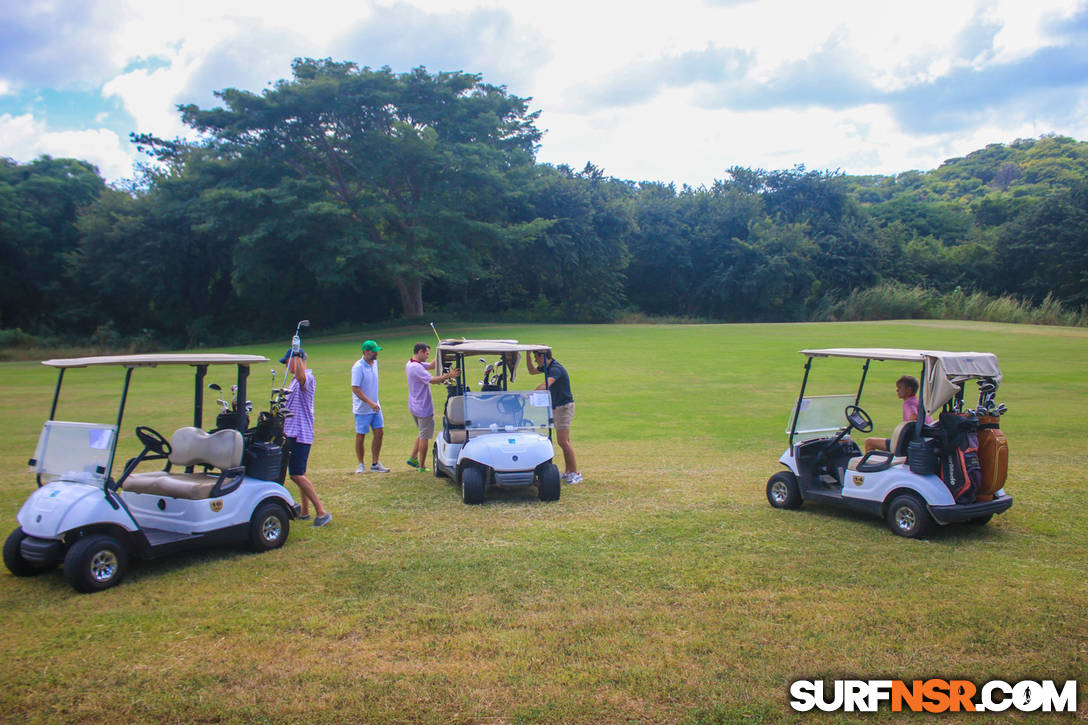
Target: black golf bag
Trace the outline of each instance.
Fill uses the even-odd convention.
[[[949,489],[958,504],[974,502],[982,479],[982,474],[978,453],[978,418],[949,412],[940,413],[937,425],[924,427],[924,434],[938,440],[940,455],[939,475]]]
[[[267,411],[261,411],[258,417],[257,425],[247,433],[244,460],[247,475],[260,479],[274,481],[282,484],[286,477],[289,448],[283,432],[285,419],[282,414],[274,414]]]

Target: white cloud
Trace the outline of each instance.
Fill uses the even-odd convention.
[[[316,0],[302,9],[292,0],[189,0],[185,3],[136,0],[90,0],[72,15],[61,13],[65,2],[2,9],[0,39],[14,38],[0,53],[0,101],[23,89],[86,88],[90,78],[105,97],[118,98],[138,131],[165,137],[193,137],[175,109],[178,104],[216,105],[212,92],[230,86],[256,91],[289,74],[292,57],[328,57],[402,71],[421,64],[432,70],[483,72],[486,83],[506,84],[512,94],[531,97],[546,130],[540,160],[580,167],[588,160],[623,178],[708,183],[730,166],[836,168],[855,173],[932,167],[945,157],[970,151],[966,143],[988,143],[1048,132],[1084,134],[1088,128],[1072,111],[1088,104],[1088,92],[1072,78],[1079,66],[1058,63],[1055,95],[1002,91],[1011,83],[1045,86],[1048,57],[1037,55],[1042,46],[1077,43],[1058,34],[1085,6],[1084,0],[922,0],[899,6],[856,0],[734,2],[729,0],[615,3],[557,0],[529,7],[517,0]],[[39,107],[12,110],[12,119],[31,112],[42,133],[59,134],[63,129]],[[84,120],[83,133],[101,133],[100,106]],[[5,136],[0,153],[24,153]],[[1077,61],[1080,56],[1068,48],[1063,60]],[[37,149],[34,136],[20,142]]]
[[[75,158],[87,161],[97,166],[100,174],[109,182],[132,177],[135,152],[131,145],[108,129],[92,129],[76,131],[47,131],[45,123],[28,114],[18,116],[0,115],[0,149],[16,149],[8,154],[19,163],[26,163],[44,154],[59,158]]]

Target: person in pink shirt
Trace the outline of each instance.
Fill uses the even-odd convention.
[[[430,371],[436,367],[434,362],[428,362],[431,347],[424,343],[417,343],[414,347],[413,355],[407,362],[405,368],[409,391],[409,410],[416,424],[418,433],[411,453],[406,461],[407,465],[421,471],[426,471],[425,461],[430,440],[434,435],[434,409],[430,386],[458,377],[460,371],[456,368],[442,375],[431,375]]]
[[[910,375],[903,375],[896,382],[896,394],[903,401],[902,416],[904,423],[917,420],[919,408],[919,400],[917,396],[919,385],[918,379]],[[867,438],[865,444],[866,452],[877,450],[888,451],[890,444],[890,440],[885,438]],[[927,414],[925,421],[926,425],[932,425],[934,420]]]

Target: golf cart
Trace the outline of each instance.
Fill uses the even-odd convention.
[[[979,418],[988,422],[988,443],[1000,435],[995,422],[1005,406],[994,408],[993,395],[1002,378],[994,354],[875,348],[837,348],[800,351],[806,358],[800,393],[787,424],[789,447],[779,460],[788,470],[773,474],[766,485],[767,500],[775,508],[796,509],[805,501],[817,501],[861,511],[884,518],[894,533],[911,539],[926,536],[935,526],[962,522],[980,525],[1010,508],[1013,499],[1003,491],[1008,446],[1002,460],[996,455],[979,465]],[[873,360],[921,363],[918,418],[914,421],[898,423],[888,440],[888,451],[872,451],[864,455],[850,432],[868,433],[873,430],[873,421],[860,405],[868,370]],[[838,358],[864,360],[856,393],[805,397],[813,359]],[[972,379],[980,386],[980,403],[976,410],[964,410],[965,385]],[[927,413],[939,412],[939,422],[926,425]]]
[[[548,346],[518,344],[515,340],[442,340],[438,346],[437,365],[442,370],[460,369],[460,376],[448,385],[443,417],[443,428],[434,445],[432,464],[435,477],[447,476],[461,487],[463,503],[482,504],[486,490],[536,486],[540,501],[554,501],[560,498],[560,479],[551,438],[553,422],[550,390],[509,390],[507,385],[515,380],[522,353],[551,352]],[[472,391],[467,383],[467,363],[476,358],[485,365],[479,391]],[[497,357],[489,363],[487,357]]]
[[[3,551],[4,563],[15,576],[31,576],[62,564],[67,581],[80,592],[98,592],[122,581],[131,555],[145,559],[210,545],[247,543],[254,552],[282,547],[288,536],[290,519],[297,517],[298,507],[283,484],[283,455],[271,416],[261,412],[262,427],[247,431],[246,381],[251,365],[270,362],[264,356],[223,354],[155,354],[48,360],[42,363],[60,370],[51,410],[30,463],[36,473],[38,485],[17,515],[19,525],[7,538]],[[179,364],[196,368],[193,425],[179,428],[168,441],[161,433],[142,424],[134,429],[143,451],[125,463],[116,479],[112,471],[132,376],[135,369]],[[114,423],[67,422],[55,419],[62,385],[67,369],[111,366],[125,369],[119,406]],[[210,433],[203,430],[204,381],[209,365],[236,365],[235,411],[225,402],[218,419],[235,427],[218,427]],[[136,472],[145,461],[166,461],[163,470]]]

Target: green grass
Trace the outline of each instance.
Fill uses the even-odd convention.
[[[1082,719],[1088,678],[1088,493],[1083,409],[1088,401],[1088,330],[1070,328],[920,321],[912,322],[766,325],[442,326],[444,335],[498,336],[551,344],[571,375],[578,408],[572,436],[586,482],[564,489],[560,502],[542,505],[530,495],[495,496],[479,507],[464,507],[454,486],[403,466],[413,435],[402,368],[414,342],[434,339],[428,328],[367,330],[349,338],[304,340],[318,382],[317,435],[309,473],[335,519],[325,530],[296,525],[285,548],[261,556],[222,550],[136,564],[122,586],[97,595],[76,595],[57,572],[26,580],[0,573],[0,606],[10,633],[1,643],[0,708],[6,719],[32,722],[169,721],[204,722],[538,722],[663,721],[711,723],[800,721],[787,704],[790,681],[813,677],[1079,679]],[[796,513],[771,509],[763,487],[786,443],[783,429],[803,372],[799,348],[863,345],[985,350],[998,353],[1005,376],[999,396],[1011,409],[1002,422],[1011,450],[1008,488],[1016,505],[985,528],[943,528],[929,541],[901,540],[877,520],[809,504]],[[0,515],[10,523],[34,484],[25,466],[51,402],[55,373],[35,363],[0,364],[7,442],[0,451]],[[383,458],[393,474],[355,476],[348,372],[362,338],[381,341],[381,387],[387,427]],[[192,379],[187,371],[137,370],[123,429],[146,424],[168,433],[188,421]],[[122,381],[116,371],[71,371],[59,418],[112,421]],[[874,362],[863,404],[883,431],[899,417],[893,381],[910,367]],[[812,393],[851,392],[861,365],[849,360],[815,363]],[[260,405],[271,375],[253,370],[250,398]],[[280,357],[284,343],[235,350]]]

